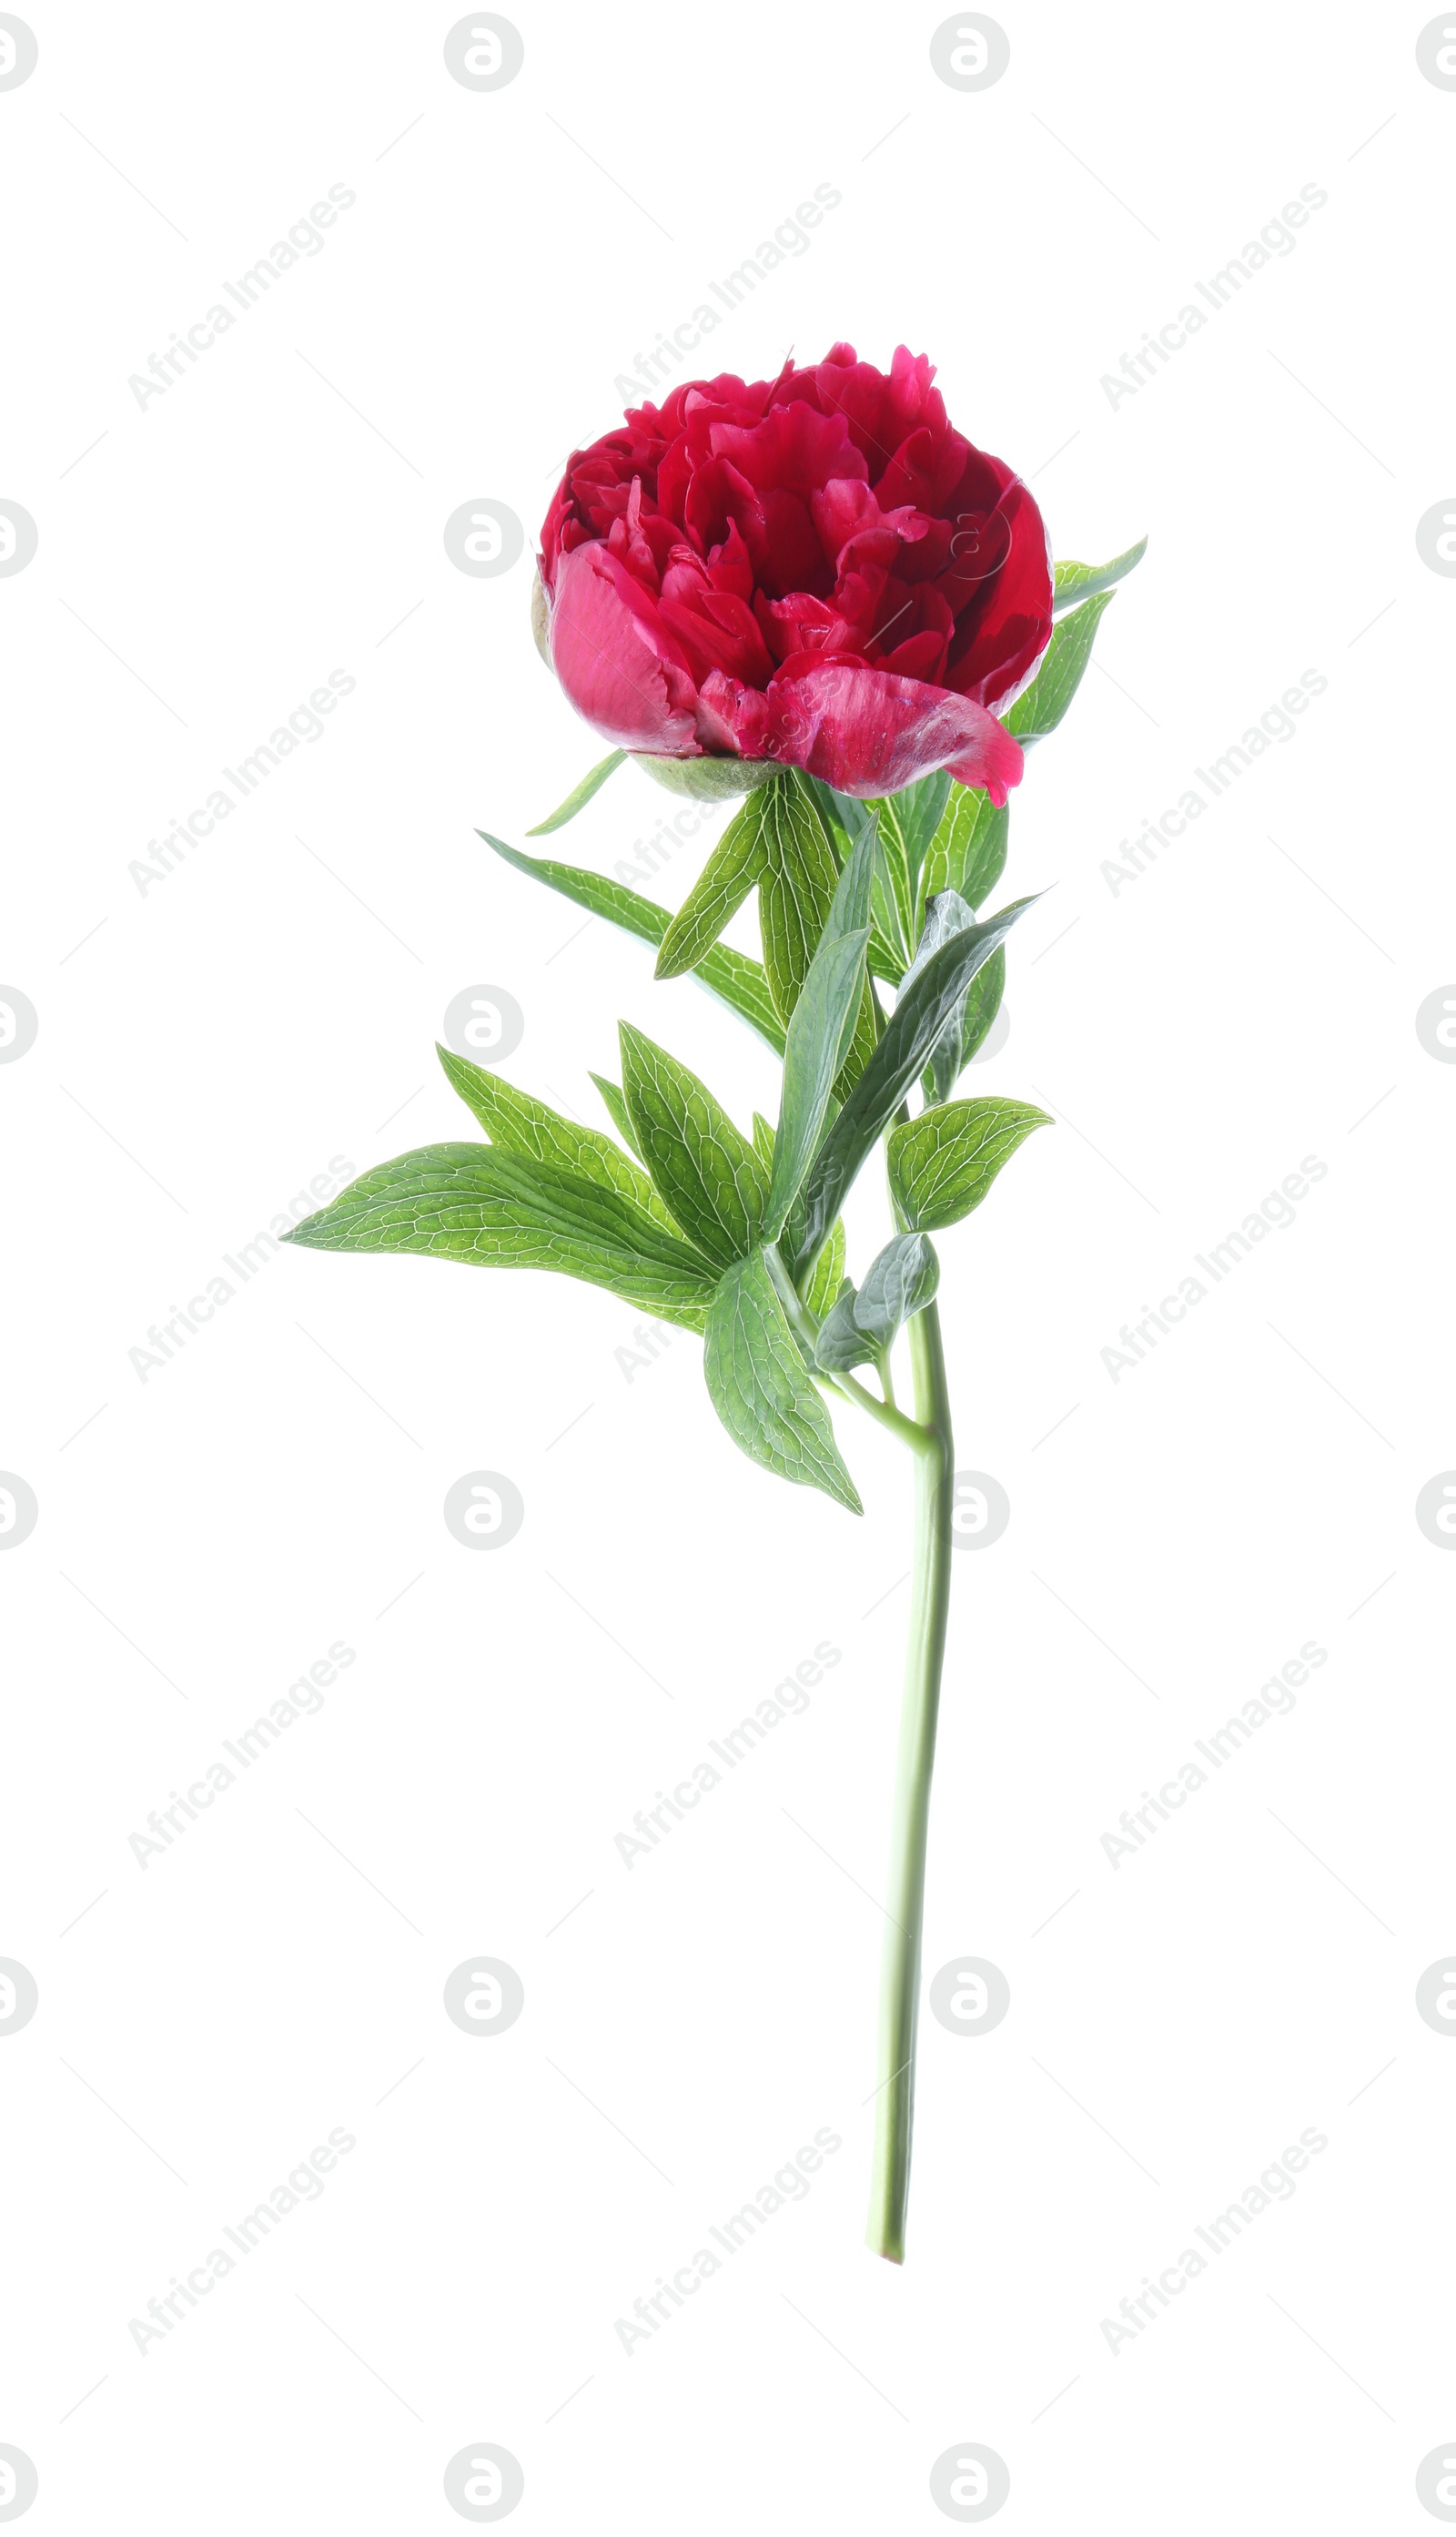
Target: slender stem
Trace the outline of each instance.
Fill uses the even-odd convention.
[[[894,1806],[881,1986],[876,2125],[867,2243],[876,2253],[903,2262],[911,2157],[926,1843],[931,1777],[949,1603],[953,1499],[953,1440],[939,1319],[933,1302],[910,1322],[908,1332],[920,1442],[916,1464],[916,1518],[912,1608]]]

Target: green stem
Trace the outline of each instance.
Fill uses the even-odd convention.
[[[949,1606],[953,1497],[953,1440],[939,1319],[933,1302],[908,1324],[918,1431],[913,1596],[894,1805],[881,1987],[876,2130],[867,2238],[871,2249],[893,2261],[903,2262],[910,2171],[927,1824],[939,1696]]]

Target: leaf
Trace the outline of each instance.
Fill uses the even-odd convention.
[[[626,752],[615,748],[592,769],[549,816],[527,832],[533,836],[548,833],[568,823],[581,811],[624,760]]]
[[[921,871],[917,900],[917,927],[922,926],[924,908],[930,897],[949,887],[978,910],[999,879],[1006,860],[1009,826],[1009,808],[994,809],[985,793],[953,782],[951,795]]]
[[[890,1345],[902,1326],[932,1301],[939,1284],[939,1264],[931,1244],[921,1231],[917,1230],[895,1236],[880,1252],[864,1276],[854,1304],[854,1320],[858,1330],[868,1337],[877,1353]]]
[[[801,991],[788,1023],[780,1119],[774,1142],[770,1188],[763,1218],[764,1239],[774,1240],[783,1228],[821,1135],[832,1094],[854,1039],[863,993],[871,878],[875,848],[874,823],[863,829],[838,881],[830,910]]]
[[[713,849],[700,876],[668,927],[661,946],[655,974],[662,981],[694,968],[717,942],[719,935],[761,878],[766,863],[761,810],[770,793],[767,787],[749,796]]]
[[[832,1307],[845,1272],[846,1237],[843,1219],[836,1219],[803,1291],[803,1301],[815,1320],[822,1320]],[[775,1130],[760,1113],[753,1116],[753,1146],[766,1170],[772,1172],[775,1138]],[[804,1227],[797,1199],[790,1211],[780,1247],[782,1253],[791,1253]],[[831,1098],[826,1114],[826,1126],[838,1113],[838,1104]]]
[[[1115,593],[1107,591],[1081,605],[1056,624],[1036,678],[1004,717],[1005,728],[1027,746],[1048,735],[1062,720],[1086,671],[1099,621]]]
[[[818,1487],[854,1513],[862,1513],[860,1501],[836,1445],[828,1413],[800,1357],[760,1249],[733,1266],[719,1283],[708,1318],[704,1363],[709,1392],[721,1419],[740,1448],[752,1459],[790,1481]]]
[[[970,1064],[985,1039],[997,1015],[1004,991],[1005,971],[1005,949],[998,949],[973,979],[961,1016],[960,1073]],[[951,1078],[944,1094],[932,1092],[927,1096],[933,1100],[947,1097],[955,1078]],[[931,1064],[938,1067],[938,1059]]]
[[[905,987],[881,1040],[812,1163],[803,1188],[804,1231],[791,1255],[791,1270],[797,1283],[812,1264],[863,1160],[902,1103],[973,977],[1004,940],[1031,899],[1025,899],[957,934],[932,952],[916,978]]]
[[[766,973],[777,1009],[786,1025],[800,993],[832,902],[840,875],[828,832],[807,780],[791,769],[783,782],[766,788],[755,800],[761,811],[765,868],[759,886],[759,912]]]
[[[822,1321],[831,1309],[845,1275],[846,1237],[843,1219],[837,1218],[803,1292],[803,1302],[816,1320]]]
[[[493,1146],[575,1171],[632,1200],[671,1233],[678,1231],[647,1174],[604,1135],[577,1124],[506,1081],[437,1043],[437,1053],[447,1077],[486,1132]]]
[[[548,1268],[605,1287],[625,1300],[691,1329],[704,1329],[715,1275],[703,1258],[630,1200],[570,1171],[495,1147],[445,1142],[407,1153],[360,1176],[334,1201],[282,1237],[304,1247],[358,1253],[417,1253],[467,1264]]]
[[[1053,569],[1053,614],[1059,614],[1084,599],[1110,588],[1134,568],[1145,553],[1148,541],[1146,536],[1108,564],[1096,567],[1073,561],[1057,562]]]
[[[635,1134],[620,1087],[593,1072],[591,1078],[597,1087],[619,1135],[634,1154],[641,1160]]]
[[[624,1022],[619,1024],[623,1093],[640,1151],[659,1193],[680,1230],[721,1268],[744,1258],[757,1242],[768,1182],[756,1154],[702,1082],[667,1052]]]
[[[994,1095],[932,1108],[893,1131],[887,1143],[890,1184],[898,1208],[912,1228],[936,1230],[957,1221],[981,1204],[1004,1163],[1034,1130],[1050,1122],[1047,1114],[1029,1104]]]
[[[845,1279],[835,1302],[822,1324],[816,1340],[815,1357],[817,1365],[826,1372],[847,1372],[874,1360],[877,1352],[875,1342],[857,1324],[855,1317],[855,1291],[852,1281]]]
[[[511,866],[642,940],[660,943],[670,922],[668,912],[618,882],[581,868],[527,857],[483,830],[476,833]],[[782,1056],[785,1035],[762,966],[725,945],[715,945],[692,973],[705,988],[747,1022]]]
[[[917,780],[893,796],[871,806],[879,811],[882,826],[890,826],[899,837],[913,895],[928,848],[938,831],[949,800],[953,779],[946,768]]]
[[[954,889],[948,889],[935,895],[928,903],[924,927],[914,962],[906,974],[906,985],[918,975],[932,952],[955,934],[969,928],[976,921],[969,905]],[[948,1097],[964,1066],[964,1029],[967,999],[963,999],[954,1010],[930,1056],[923,1075],[929,1098],[938,1102]]]

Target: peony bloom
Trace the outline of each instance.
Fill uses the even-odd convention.
[[[998,719],[1030,680],[1051,633],[1051,564],[1042,514],[1021,479],[950,426],[929,359],[897,349],[888,377],[840,343],[824,361],[749,385],[731,375],[678,385],[662,405],[629,410],[623,426],[572,456],[542,527],[539,561],[549,661],[572,703],[614,746],[661,759],[732,758],[795,766],[861,798],[889,793],[941,766],[1001,804],[1023,773],[1022,749]]]

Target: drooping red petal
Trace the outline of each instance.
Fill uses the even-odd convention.
[[[750,689],[715,671],[702,684],[700,730],[716,735],[707,745],[800,767],[846,793],[864,798],[895,792],[923,775],[947,765],[961,782],[985,790],[998,808],[1021,778],[1025,760],[1019,744],[982,706],[934,686],[855,663],[810,661],[803,654],[783,666],[765,693]]]

